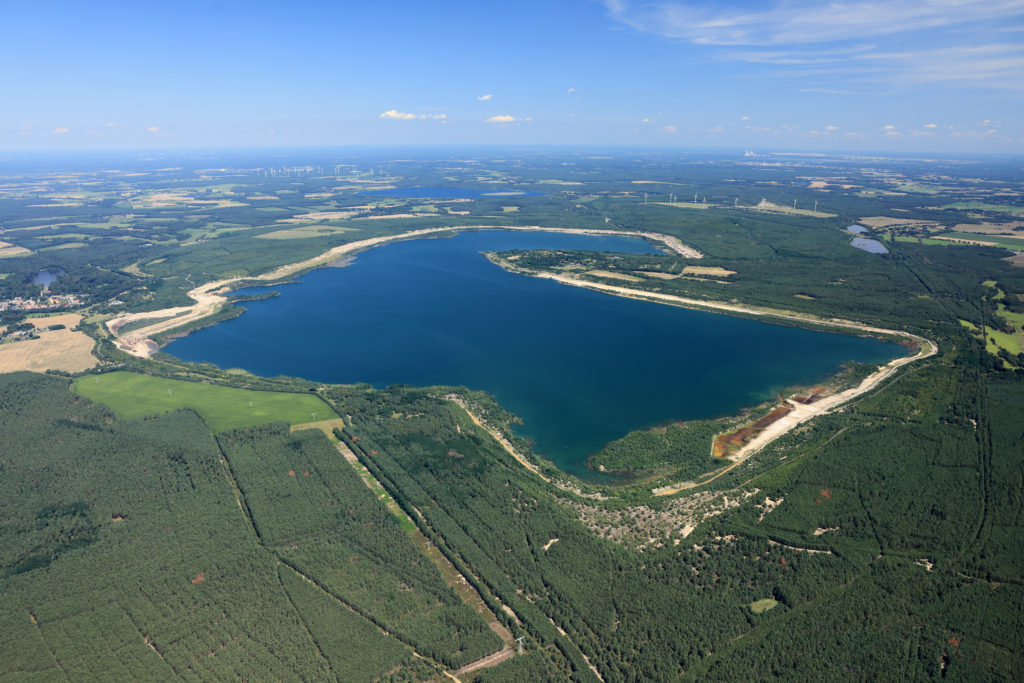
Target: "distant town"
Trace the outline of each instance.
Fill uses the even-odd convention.
[[[69,308],[84,306],[88,295],[80,294],[60,294],[58,295],[44,295],[34,298],[17,297],[6,300],[0,300],[0,312],[11,311],[22,311],[26,312],[33,311]]]

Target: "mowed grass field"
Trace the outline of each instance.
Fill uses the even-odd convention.
[[[160,414],[182,408],[191,408],[201,416],[214,433],[235,428],[281,421],[298,424],[337,418],[336,413],[318,397],[306,394],[255,391],[202,383],[168,379],[127,372],[115,372],[99,375],[82,376],[73,380],[73,390],[80,395],[106,405],[120,418],[136,418]]]

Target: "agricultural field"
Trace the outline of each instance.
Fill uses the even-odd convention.
[[[75,329],[81,319],[81,315],[73,314],[32,318],[27,320],[38,330],[36,338],[0,344],[0,373],[23,371],[43,372],[47,370],[57,370],[67,372],[80,372],[96,366],[98,360],[91,354],[96,341],[83,332]],[[53,326],[65,326],[60,329],[46,329]]]
[[[1019,237],[1013,237],[1002,235],[968,233],[966,232],[945,232],[934,235],[934,238],[939,240],[948,239],[960,241],[972,241],[978,244],[993,246],[997,246],[1018,251],[1024,250],[1024,234]]]
[[[108,407],[123,420],[157,415],[185,408],[196,411],[214,432],[275,422],[298,424],[313,422],[334,416],[333,410],[315,395],[257,391],[145,375],[127,372],[108,373],[82,376],[74,380],[73,387],[78,394]]]

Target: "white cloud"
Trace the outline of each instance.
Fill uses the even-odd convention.
[[[834,132],[839,130],[838,126],[832,125],[826,125],[825,130],[829,132]]]
[[[650,123],[651,119],[649,118],[644,118],[640,121],[643,123]]]
[[[57,134],[65,134],[69,132],[69,129],[65,127],[60,127],[53,129],[52,133]]]
[[[574,87],[570,87],[567,91],[566,95],[567,94],[573,94],[576,90],[576,88]]]
[[[379,118],[383,119],[398,120],[412,120],[416,118],[416,114],[397,112],[399,111],[393,109],[384,112],[379,115]]]
[[[153,133],[159,132],[159,127],[155,126],[150,126],[146,128],[147,131]]]
[[[958,25],[985,20],[1000,20],[1024,14],[1024,7],[1019,0],[852,0],[845,2],[820,2],[816,0],[776,0],[764,8],[753,9],[746,3],[729,5],[725,3],[701,6],[691,2],[665,1],[637,4],[619,0],[604,0],[611,17],[638,30],[713,45],[765,45],[795,43],[817,43],[895,34],[907,31]]]
[[[745,116],[741,116],[741,120],[743,121],[747,121],[749,120],[749,116],[743,115]]]
[[[406,113],[395,110],[389,110],[379,115],[379,118],[390,120],[431,120],[444,121],[447,117],[446,113],[432,114],[422,114]]]
[[[509,123],[514,122],[517,120],[515,117],[508,115],[498,115],[487,118],[484,122],[489,123]]]
[[[669,133],[673,134],[678,132],[677,126],[673,125],[667,125],[659,128],[660,132]]]
[[[118,127],[120,124],[117,122],[108,122],[103,125],[106,127]]]
[[[939,128],[938,127],[938,125],[933,123],[929,123],[924,125],[924,128],[929,129]]]
[[[724,127],[720,125],[719,125],[715,127],[707,130],[706,132],[711,133],[721,133],[724,131]]]
[[[896,129],[896,125],[889,124],[884,126],[884,130],[888,131],[892,131]]]
[[[956,82],[983,87],[1024,90],[1024,41],[1015,40],[1009,30],[1024,20],[1024,2],[1018,0],[768,0],[758,4],[733,0],[721,0],[716,3],[675,0],[632,1],[603,0],[611,18],[636,30],[721,48],[712,55],[719,60],[776,65],[780,70],[776,75],[797,77],[812,81],[804,92],[848,92],[835,86],[839,78],[867,84],[885,83],[894,86]]]
[[[492,99],[493,95],[494,94],[485,94],[476,98],[479,101],[488,101]]]

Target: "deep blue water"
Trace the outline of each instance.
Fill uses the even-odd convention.
[[[408,187],[406,188],[398,188],[362,191],[356,194],[362,195],[404,198],[470,199],[483,198],[492,198],[504,196],[511,198],[520,197],[538,196],[544,193],[521,190],[513,188],[498,188],[480,189],[445,187]]]
[[[881,364],[905,352],[901,347],[871,339],[813,331],[633,300],[505,272],[478,252],[514,249],[566,248],[648,253],[652,248],[640,239],[480,230],[444,239],[424,239],[392,243],[361,253],[349,267],[320,269],[303,275],[301,285],[280,287],[278,297],[246,304],[247,313],[173,342],[164,350],[188,361],[210,361],[224,368],[239,367],[264,376],[287,375],[334,383],[462,385],[491,392],[503,406],[524,419],[520,434],[536,440],[536,450],[568,472],[584,474],[586,457],[631,430],[668,421],[722,416],[768,399],[787,386],[820,381],[849,359]]]

